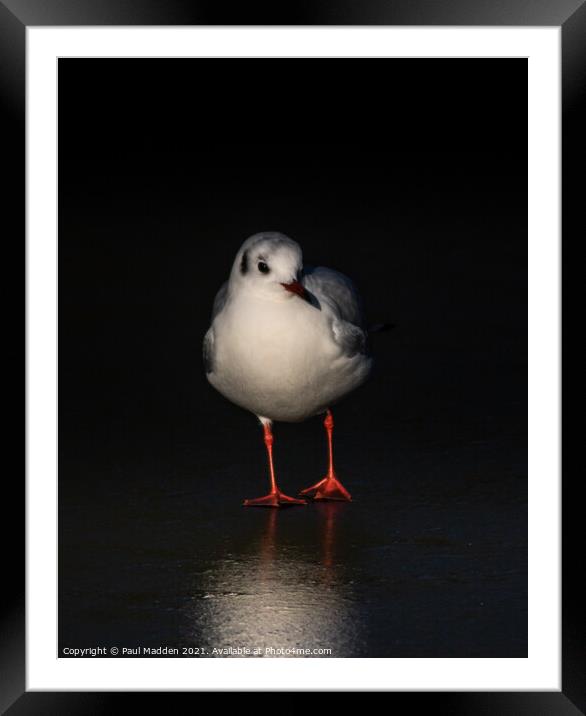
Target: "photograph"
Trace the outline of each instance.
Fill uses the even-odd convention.
[[[62,57],[57,61],[58,273],[58,658],[528,658],[528,58],[105,58]]]

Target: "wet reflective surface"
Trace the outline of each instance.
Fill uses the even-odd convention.
[[[331,649],[331,656],[522,656],[526,654],[526,484],[522,461],[516,466],[510,462],[513,437],[496,433],[490,440],[461,442],[476,426],[461,426],[458,445],[438,426],[436,440],[426,445],[406,439],[413,425],[396,425],[395,438],[386,442],[372,421],[363,434],[370,444],[361,459],[358,446],[364,441],[343,428],[345,411],[338,411],[338,466],[355,498],[353,504],[324,503],[280,510],[241,507],[241,499],[265,489],[266,477],[260,429],[243,414],[228,415],[223,430],[240,425],[233,444],[243,453],[243,463],[234,463],[230,455],[214,452],[214,440],[191,446],[174,435],[159,436],[158,446],[114,442],[109,448],[121,451],[125,461],[98,472],[64,469],[66,475],[85,475],[84,481],[63,481],[61,505],[61,582],[60,647],[99,645],[190,648],[197,656],[294,656],[290,649]],[[320,420],[277,428],[276,455],[284,489],[292,491],[314,479],[325,462],[325,440]],[[217,467],[202,471],[201,462],[216,459]],[[130,454],[135,450],[142,460],[132,468]],[[158,455],[162,443],[170,450],[167,456]]]
[[[283,524],[284,520],[295,519],[275,510],[259,516],[260,534],[243,554],[225,557],[201,584],[207,591],[202,595],[205,605],[195,605],[193,633],[210,652],[215,646],[226,648],[239,645],[247,645],[261,649],[263,655],[272,653],[269,649],[275,649],[276,653],[291,654],[291,648],[303,649],[330,648],[334,639],[337,656],[353,655],[360,634],[359,621],[352,593],[352,580],[344,579],[343,564],[335,560],[336,522],[345,506],[330,504],[319,506],[320,515],[311,528],[315,541],[315,554],[309,555],[292,540],[290,524]]]

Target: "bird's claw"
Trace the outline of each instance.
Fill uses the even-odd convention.
[[[335,475],[328,475],[313,485],[301,491],[299,494],[315,501],[323,500],[334,501],[352,501],[351,495],[337,478]]]
[[[277,490],[277,491],[269,493],[268,495],[258,498],[250,499],[246,499],[243,504],[245,506],[270,507],[278,508],[296,505],[305,505],[307,504],[305,500],[290,497]]]

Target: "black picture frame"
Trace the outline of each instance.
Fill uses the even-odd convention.
[[[174,1],[154,4],[141,0],[122,2],[110,0],[0,0],[0,98],[4,124],[3,173],[9,180],[4,195],[4,224],[12,225],[15,236],[25,237],[26,28],[30,26],[163,25],[478,25],[562,26],[562,210],[564,247],[573,240],[578,241],[581,213],[581,187],[580,172],[584,147],[583,128],[586,124],[583,99],[586,92],[586,6],[583,0],[565,0],[554,3],[517,0],[493,3],[488,0],[470,0],[466,3],[446,2],[441,4],[417,0],[345,2],[315,2],[310,5],[287,2],[269,7],[248,4],[235,7],[225,3]],[[562,481],[563,521],[562,692],[488,692],[386,693],[390,707],[418,706],[437,713],[462,714],[586,714],[586,641],[582,615],[579,561],[571,556],[581,543],[579,481]],[[1,622],[0,660],[1,668],[0,709],[8,714],[110,714],[136,707],[136,698],[148,698],[151,707],[172,696],[186,709],[197,695],[192,693],[121,693],[37,692],[25,691],[25,647],[24,512],[11,511],[23,520],[14,526],[4,519],[4,545],[9,544],[16,559],[5,571],[5,599]],[[23,483],[15,479],[4,484],[4,506],[21,504],[24,496]]]

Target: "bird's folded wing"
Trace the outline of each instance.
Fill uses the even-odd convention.
[[[307,267],[304,271],[302,282],[305,288],[318,299],[319,304],[324,304],[324,308],[333,313],[336,317],[362,328],[364,323],[360,298],[352,281],[342,273],[325,267]]]
[[[341,346],[344,354],[350,357],[359,353],[366,353],[367,339],[362,308],[359,295],[353,283],[349,278],[337,271],[325,267],[305,268],[302,282],[304,286],[314,298],[319,308],[330,315],[332,319],[332,332],[334,340]]]
[[[367,354],[367,335],[362,329],[355,325],[346,321],[338,319],[334,319],[332,323],[332,330],[334,338],[337,344],[341,346],[344,354],[349,357],[359,354]]]
[[[221,287],[215,297],[213,305],[212,312],[211,320],[213,321],[216,316],[221,312],[225,305],[227,301],[228,287],[228,281],[226,281]]]
[[[211,318],[212,322],[212,326],[207,332],[203,341],[203,358],[206,375],[212,373],[214,369],[214,341],[213,322],[215,318],[222,310],[227,302],[228,288],[227,280],[221,287],[216,295],[213,305]]]
[[[214,337],[213,328],[210,328],[205,335],[203,342],[203,361],[206,374],[212,373],[214,368]]]

